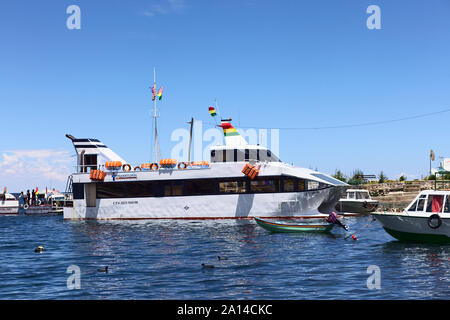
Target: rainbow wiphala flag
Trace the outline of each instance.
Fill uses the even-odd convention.
[[[152,88],[152,92],[153,98],[152,96],[152,101],[156,99],[156,88],[154,84]]]

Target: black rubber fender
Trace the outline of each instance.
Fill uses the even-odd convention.
[[[437,229],[442,225],[442,221],[441,217],[437,214],[432,214],[428,219],[428,226],[432,229]],[[437,219],[437,224],[432,222],[434,220]]]

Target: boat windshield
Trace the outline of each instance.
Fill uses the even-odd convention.
[[[417,200],[412,203],[408,209],[408,211],[423,211],[427,195],[421,195]]]
[[[328,182],[332,184],[333,185],[347,185],[344,182],[326,175],[318,173],[312,173],[311,175]]]
[[[363,199],[361,200],[369,199],[369,197],[368,193],[364,192],[357,192],[356,195],[356,199]]]

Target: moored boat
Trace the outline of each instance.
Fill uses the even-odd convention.
[[[47,215],[52,210],[52,206],[47,204],[43,204],[39,205],[24,205],[23,210],[25,215]]]
[[[326,222],[308,223],[309,222],[299,223],[294,223],[274,222],[265,220],[258,217],[253,217],[257,224],[263,228],[269,231],[274,232],[286,233],[307,232],[329,232],[333,228],[334,224]]]
[[[370,195],[368,191],[363,189],[347,189],[345,195],[339,201],[335,208],[342,213],[346,213],[346,215],[357,214],[368,214],[376,210],[378,206],[378,201],[371,199]]]
[[[374,212],[370,214],[379,221],[387,233],[398,240],[407,242],[424,243],[450,243],[450,191],[446,190],[425,190],[420,192],[402,213],[390,212]]]
[[[15,196],[9,193],[3,192],[5,193],[0,194],[0,214],[3,215],[17,215],[19,211],[19,202],[15,197]]]
[[[232,119],[221,119],[219,127],[223,130],[225,144],[210,147],[210,161],[179,161],[175,159],[158,159],[157,152],[153,163],[130,164],[97,139],[78,139],[68,134],[77,154],[76,172],[69,176],[69,189],[74,201],[64,207],[64,219],[232,219],[250,218],[254,216],[287,218],[308,217],[326,217],[333,210],[342,192],[349,185],[326,174],[282,162],[273,152],[264,146],[248,144],[231,123]],[[210,114],[216,116],[215,112],[210,107]],[[155,150],[159,149],[155,138]],[[157,137],[155,116],[155,137]]]

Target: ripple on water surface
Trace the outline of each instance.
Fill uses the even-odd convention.
[[[368,225],[369,217],[348,218],[346,222],[353,232],[357,230],[358,241],[343,238],[349,234],[341,229],[334,229],[331,234],[274,234],[260,228],[251,220],[221,220],[189,221],[181,220],[117,221],[63,221],[61,217],[3,216],[0,220],[0,299],[413,299],[450,299],[450,246],[405,244],[396,241],[384,232],[376,221]],[[367,268],[371,265],[379,266],[381,273],[381,290],[368,290],[367,285]],[[67,267],[74,264],[81,269],[80,290],[67,289]],[[47,250],[36,254],[33,249],[41,244]],[[108,273],[96,271],[109,265]],[[213,268],[202,268],[201,263],[215,266]],[[218,256],[227,258],[219,261]]]

